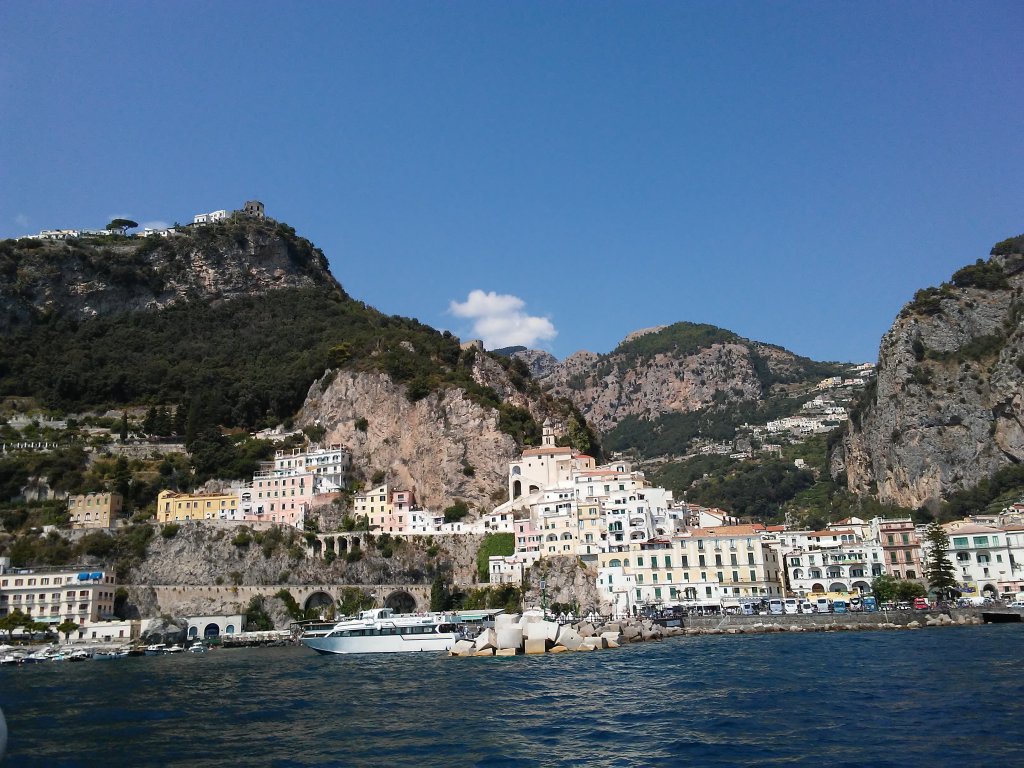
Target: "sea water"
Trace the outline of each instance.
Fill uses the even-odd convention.
[[[920,630],[678,638],[598,652],[509,658],[453,658],[431,654],[321,656],[301,647],[235,650],[71,664],[66,662],[0,668],[0,703],[9,725],[7,766],[436,766],[931,766],[1024,766],[1024,676],[1024,624]]]

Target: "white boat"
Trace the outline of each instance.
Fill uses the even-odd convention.
[[[423,651],[449,651],[462,636],[452,616],[437,613],[425,614],[395,614],[391,608],[379,608],[361,612],[356,618],[343,618],[327,634],[320,629],[304,633],[299,640],[302,644],[322,654],[385,653]]]
[[[153,644],[145,647],[144,655],[149,656],[163,655],[166,651],[166,646],[163,644]]]
[[[187,652],[192,653],[206,653],[207,649],[204,644],[200,642],[196,642],[187,648]]]
[[[167,654],[171,654],[176,653],[180,653],[184,651],[184,649],[180,644],[175,644],[165,649]]]

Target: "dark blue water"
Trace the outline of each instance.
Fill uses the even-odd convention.
[[[1024,766],[1024,676],[1024,624],[915,631],[681,638],[603,652],[537,657],[458,659],[429,655],[325,657],[300,648],[222,650],[208,654],[0,668],[0,702],[11,730],[6,766],[319,766],[323,765],[596,766],[975,766]]]

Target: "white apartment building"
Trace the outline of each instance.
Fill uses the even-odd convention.
[[[951,523],[943,526],[949,537],[950,545],[947,553],[957,572],[958,588],[964,596],[981,596],[996,597],[1001,593],[1000,584],[1005,583],[1008,587],[1020,581],[1020,574],[1014,572],[1014,560],[1011,555],[1007,540],[1008,534],[1000,528],[969,523]]]
[[[230,215],[227,210],[218,210],[208,213],[202,213],[194,215],[193,220],[193,224],[208,224],[226,220]]]
[[[39,622],[55,625],[69,619],[83,625],[112,617],[116,579],[114,573],[85,566],[76,568],[69,567],[51,568],[0,568],[0,616],[5,616],[17,610]]]

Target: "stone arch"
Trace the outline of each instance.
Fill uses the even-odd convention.
[[[227,624],[225,628],[225,634],[232,635],[236,633],[236,627],[232,624]]]
[[[323,553],[324,543],[318,538],[313,540],[312,545],[313,557],[321,557]]]
[[[512,498],[514,499],[519,498],[522,494],[522,485],[521,481],[517,479],[513,482],[512,489]]]
[[[326,608],[325,607],[334,605],[334,598],[326,592],[320,591],[314,591],[305,599],[304,606],[305,610]]]
[[[996,587],[992,584],[986,584],[981,590],[983,595],[987,597],[997,597],[997,592]]]
[[[385,599],[384,606],[392,609],[397,613],[412,613],[416,611],[417,607],[417,602],[414,596],[407,591],[403,590],[396,590],[388,595]]]
[[[348,547],[348,541],[347,537],[336,537],[337,545],[337,550],[339,554],[347,551]]]
[[[198,627],[194,626],[190,626],[188,630],[188,636],[191,640],[198,636]]]
[[[829,587],[830,592],[844,593],[848,593],[848,588],[844,583],[840,582],[833,582]]]
[[[539,491],[539,487],[531,484],[529,487],[529,493],[531,494],[535,493]]]
[[[219,637],[220,633],[220,628],[218,624],[210,622],[204,629],[203,634],[204,638]]]
[[[822,583],[814,583],[811,588],[811,592],[815,594],[824,594],[826,591]]]
[[[870,586],[867,582],[863,581],[857,581],[852,584],[853,590],[857,591],[862,594],[866,594],[871,591]]]

